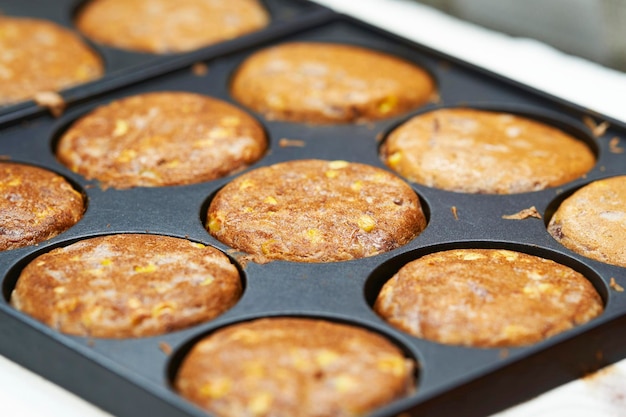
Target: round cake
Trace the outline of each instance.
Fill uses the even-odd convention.
[[[626,267],[626,249],[624,245],[626,241],[626,176],[618,176],[595,181],[580,189],[563,201],[550,220],[548,231],[556,240],[566,247],[586,257],[617,266]]]
[[[262,126],[253,118],[241,110],[223,101],[187,92],[157,92],[128,97],[98,108],[75,122],[62,136],[56,149],[58,159],[72,170],[89,179],[98,179],[103,187],[128,188],[138,186],[150,187],[189,184],[212,180],[244,168],[262,157],[267,147],[267,140]]]
[[[204,409],[221,417],[253,416],[258,417],[351,417],[361,416],[378,407],[409,394],[414,390],[414,362],[406,358],[398,348],[380,335],[355,327],[321,320],[294,318],[271,318],[237,324],[216,331],[198,342],[184,359],[174,381],[175,388],[180,394]]]
[[[82,218],[85,208],[85,202],[82,195],[77,191],[63,177],[47,170],[32,166],[15,163],[0,162],[0,250],[12,249],[35,244],[56,236],[70,228]]]
[[[91,0],[78,10],[76,25],[80,31],[93,40],[101,44],[128,50],[162,54],[190,51],[262,29],[269,23],[269,15],[258,0]]]
[[[375,311],[390,324],[417,337],[444,344],[478,347],[514,347],[535,343],[589,321],[603,312],[603,301],[592,285],[584,276],[570,268],[547,259],[508,250],[488,249],[456,249],[429,254],[405,265],[382,287],[374,306]]]
[[[0,106],[33,98],[37,93],[57,91],[102,77],[104,71],[101,59],[73,32],[54,23],[44,20],[8,17],[0,15]]]
[[[419,234],[426,226],[426,220],[417,195],[406,183],[387,171],[367,165],[343,161],[295,160],[276,164],[251,171],[236,178],[217,193],[209,206],[206,226],[211,234],[224,243],[238,250],[268,259],[278,259],[305,262],[334,262],[367,257],[391,250],[407,243]]]
[[[349,45],[310,42],[306,43],[287,43],[261,50],[247,59],[234,74],[231,85],[231,93],[235,99],[269,119],[316,123],[340,123],[375,120],[392,117],[420,106],[433,99],[435,94],[435,84],[430,75],[421,68],[405,60],[377,51]]]
[[[209,320],[223,313],[237,302],[242,292],[242,285],[238,270],[225,255],[213,248],[179,238],[142,234],[119,234],[86,239],[62,248],[58,248],[37,257],[24,268],[9,301],[15,308],[64,333],[88,337],[121,338],[151,336],[173,331]]]
[[[556,128],[533,120],[510,114],[460,108],[449,108],[436,110],[413,117],[392,132],[381,146],[381,159],[391,168],[409,180],[427,186],[450,191],[467,193],[508,194],[536,191],[566,183],[580,177],[592,169],[595,163],[594,153],[583,142]]]

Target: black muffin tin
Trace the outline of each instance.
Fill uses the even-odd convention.
[[[546,232],[546,222],[562,198],[595,179],[626,174],[626,155],[609,142],[615,137],[622,147],[626,142],[626,129],[624,125],[345,16],[326,11],[291,22],[297,23],[215,49],[205,49],[174,70],[171,63],[157,70],[143,72],[141,64],[121,76],[114,90],[94,82],[83,101],[73,104],[59,120],[45,113],[10,119],[0,126],[0,153],[13,161],[40,166],[63,175],[87,196],[88,206],[83,220],[66,232],[40,245],[0,252],[0,269],[4,296],[0,301],[0,352],[118,416],[204,416],[208,415],[176,394],[170,384],[182,357],[198,338],[229,324],[263,317],[291,316],[318,318],[361,326],[388,337],[419,363],[417,392],[373,412],[370,416],[389,417],[405,412],[418,416],[460,415],[469,416],[486,415],[626,357],[626,292],[619,292],[610,286],[611,278],[626,287],[626,270],[582,257],[564,248]],[[195,185],[122,190],[106,189],[70,171],[54,158],[55,141],[72,122],[96,107],[119,98],[152,91],[179,90],[200,93],[235,103],[228,93],[229,78],[246,57],[261,48],[289,41],[319,41],[354,44],[400,56],[426,68],[436,80],[440,99],[399,117],[373,123],[319,126],[266,120],[252,112],[264,125],[270,141],[268,153],[249,169],[289,160],[312,158],[361,162],[386,169],[378,157],[378,148],[387,133],[411,116],[440,107],[465,106],[521,114],[560,127],[586,142],[598,157],[595,167],[584,177],[557,188],[513,195],[475,195],[449,192],[412,184],[428,215],[428,225],[422,234],[405,246],[383,254],[359,260],[321,264],[275,261],[265,264],[239,262],[241,258],[227,246],[212,238],[204,228],[205,214],[212,195],[236,175]],[[213,321],[165,335],[129,340],[95,339],[63,335],[11,308],[7,302],[21,269],[37,255],[78,240],[104,234],[133,232],[185,237],[215,247],[230,255],[241,268],[246,291],[237,305]],[[484,349],[448,346],[414,338],[385,324],[370,308],[383,282],[404,264],[427,253],[453,248],[507,248],[547,258],[581,271],[599,291],[606,305],[605,313],[591,322],[526,348]],[[502,216],[512,214],[534,205],[544,219],[505,220]],[[195,75],[190,66],[202,56],[210,71],[204,76]],[[608,121],[609,128],[595,136],[587,119],[599,124]],[[283,138],[302,141],[304,146],[280,146]]]

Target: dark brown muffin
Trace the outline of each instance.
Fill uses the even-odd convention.
[[[593,153],[583,142],[554,127],[515,115],[470,109],[457,108],[436,110],[414,117],[392,132],[381,147],[381,157],[388,166],[411,181],[431,187],[457,192],[497,194],[509,194],[535,191],[563,184],[584,175],[593,167],[595,160]]]
[[[412,392],[414,388],[414,362],[404,357],[399,349],[383,337],[360,328],[313,319],[285,318],[272,318],[237,324],[220,330],[206,337],[196,344],[184,360],[174,383],[177,391],[201,407],[221,417],[249,416],[260,417],[340,417],[359,416]]]
[[[0,15],[0,106],[32,98],[37,93],[60,90],[99,78],[103,73],[103,66],[100,58],[74,33],[56,24],[43,20],[9,17]]]
[[[79,221],[84,213],[85,205],[82,195],[78,192],[62,177],[44,169],[22,164],[2,162],[0,168],[0,250],[12,249],[35,244],[51,238],[65,231]]]
[[[584,256],[603,262],[622,267],[626,267],[626,195],[626,176],[617,176],[596,181],[578,190],[561,204],[551,219],[548,228],[549,233],[564,246]]]
[[[15,308],[64,333],[83,336],[117,338],[151,336],[184,328],[214,318],[234,305],[241,295],[242,287],[238,271],[225,255],[213,248],[179,238],[142,234],[120,234],[87,239],[62,248],[55,249],[34,259],[21,273],[11,297],[11,303]]]
[[[265,49],[253,55],[244,62],[234,75],[231,86],[231,93],[238,101],[271,119],[300,122],[323,123],[339,123],[374,120],[395,116],[422,105],[434,98],[434,82],[428,73],[414,64],[384,53],[354,46],[311,42],[307,43],[288,43]]]
[[[150,187],[188,184],[216,179],[243,168],[261,158],[265,151],[267,143],[263,128],[256,120],[241,110],[225,102],[200,95],[183,92],[157,92],[128,97],[98,108],[73,124],[60,139],[57,149],[57,157],[66,166],[89,179],[98,179],[104,187],[126,188],[138,186]]]
[[[218,192],[208,208],[207,227],[212,235],[233,248],[270,259],[279,259],[303,262],[331,262],[367,257],[391,250],[407,243],[419,234],[427,225],[418,197],[407,184],[387,171],[367,165],[342,161],[300,160],[281,163],[251,171],[235,179]]]
[[[601,314],[603,310],[603,302],[591,283],[578,272],[552,261],[522,253],[506,250],[459,249],[433,253],[406,264],[383,287],[374,306],[375,311],[392,325],[415,336],[440,343],[480,347],[508,347],[532,344],[586,322]]]
[[[124,49],[155,53],[165,53],[189,51],[222,41],[237,37],[264,27],[269,23],[269,16],[258,0],[90,0],[80,9],[76,21],[77,27],[86,35],[98,43]]]

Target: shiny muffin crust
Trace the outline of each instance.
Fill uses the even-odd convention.
[[[367,165],[342,161],[327,161],[310,159],[284,162],[251,171],[236,178],[217,193],[208,209],[207,228],[214,237],[231,247],[250,254],[260,255],[257,259],[278,259],[302,262],[330,262],[362,258],[392,250],[409,242],[425,228],[426,222],[418,197],[406,183],[387,171]]]
[[[508,250],[486,249],[456,249],[429,254],[405,265],[382,287],[374,306],[375,311],[392,325],[417,337],[446,344],[480,347],[511,347],[532,344],[591,320],[603,312],[603,303],[598,293],[584,276],[570,268],[547,259]]]
[[[103,187],[126,188],[141,186],[151,187],[189,184],[217,179],[241,169],[261,158],[267,148],[267,140],[262,126],[253,118],[243,111],[223,101],[200,95],[186,92],[154,92],[128,97],[98,108],[75,122],[61,137],[56,150],[58,159],[72,170],[89,179],[98,179]]]
[[[413,117],[392,132],[381,146],[381,157],[385,164],[410,181],[432,187],[451,191],[468,193],[509,194],[536,191],[566,183],[580,177],[593,168],[595,158],[591,150],[581,141],[554,127],[516,115],[463,108],[449,108],[432,111]]]
[[[213,248],[179,238],[142,234],[121,234],[90,238],[40,255],[28,264],[20,275],[10,301],[15,308],[61,332],[80,336],[118,338],[150,336],[178,330],[211,319],[224,312],[236,303],[242,292],[241,280],[237,269],[224,254]]]
[[[75,224],[82,218],[85,208],[85,202],[82,195],[72,187],[72,185],[59,175],[41,168],[16,163],[0,162],[0,250],[7,250],[35,244],[49,239],[63,232]]]
[[[81,32],[98,43],[123,49],[163,54],[189,51],[240,36],[264,28],[269,22],[269,15],[259,1],[255,0],[119,0],[89,0],[79,11],[76,20],[76,25]]]
[[[234,74],[231,85],[231,93],[235,99],[269,119],[316,123],[340,123],[375,120],[392,117],[418,107],[435,98],[435,83],[426,71],[412,63],[378,51],[347,45],[309,42],[305,43],[287,43],[262,50],[249,57]]]
[[[0,106],[33,98],[37,93],[57,91],[102,77],[104,70],[102,61],[81,39],[78,35],[65,28],[46,20],[8,17],[0,15]]]
[[[595,181],[580,189],[567,199],[563,201],[550,220],[548,231],[554,238],[566,247],[582,255],[599,261],[618,266],[626,267],[626,195],[626,176],[619,176]]]
[[[399,349],[383,337],[360,328],[313,319],[291,318],[271,318],[237,324],[219,330],[199,341],[184,359],[174,381],[175,388],[182,395],[206,410],[221,417],[249,416],[260,417],[342,417],[361,416],[374,409],[414,391],[414,362],[404,357]]]

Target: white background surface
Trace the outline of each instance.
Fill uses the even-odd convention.
[[[548,92],[552,94],[620,120],[626,121],[626,74],[607,69],[587,61],[563,54],[543,44],[527,39],[515,39],[462,22],[408,0],[318,0],[318,2],[350,14],[408,38]],[[499,413],[497,417],[626,417],[626,360],[604,370],[593,376],[569,383],[530,401]],[[109,415],[68,392],[0,356],[0,417],[105,417]]]

